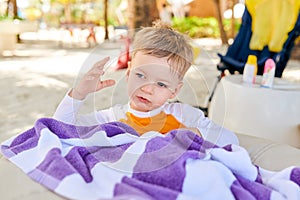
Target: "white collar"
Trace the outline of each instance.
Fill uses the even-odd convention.
[[[142,118],[151,117],[156,115],[160,113],[163,109],[166,103],[159,107],[153,110],[146,112],[139,111],[135,110],[130,107],[130,103],[127,104],[128,108],[128,112],[129,112],[133,114],[138,117]]]

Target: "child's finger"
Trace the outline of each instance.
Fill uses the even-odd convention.
[[[103,69],[105,65],[109,60],[110,58],[109,57],[105,57],[105,58],[95,63],[92,69],[96,69],[95,68],[100,70],[104,70]]]
[[[98,77],[104,74],[104,73],[103,69],[105,65],[109,59],[109,57],[107,57],[98,62],[94,64],[94,66],[86,73],[89,75],[98,76]]]
[[[115,84],[115,80],[109,79],[108,80],[104,80],[99,82],[99,86],[98,89],[100,89],[112,86]]]

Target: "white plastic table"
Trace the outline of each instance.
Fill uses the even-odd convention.
[[[275,77],[273,89],[260,87],[261,76],[257,76],[257,84],[249,85],[242,83],[242,75],[230,75],[222,78],[216,89],[209,107],[208,113],[208,117],[217,123],[233,131],[238,133],[260,137],[272,140],[277,142],[290,144],[291,145],[300,148],[300,84],[291,83]]]

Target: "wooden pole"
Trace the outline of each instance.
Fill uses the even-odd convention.
[[[228,40],[225,30],[224,30],[222,14],[220,6],[220,0],[214,0],[217,12],[217,19],[220,32],[221,40],[222,40],[222,44],[224,44],[228,45]]]
[[[109,39],[108,26],[108,0],[104,0],[104,23],[105,35],[104,39],[107,40]]]

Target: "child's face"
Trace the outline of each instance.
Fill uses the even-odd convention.
[[[177,73],[170,70],[170,66],[167,62],[167,58],[158,58],[154,56],[149,55],[145,55],[138,51],[133,58],[127,72],[128,90],[130,101],[130,105],[134,110],[145,112],[150,111],[157,108],[161,106],[169,99],[174,98],[179,91],[182,85],[182,83],[178,77]]]

